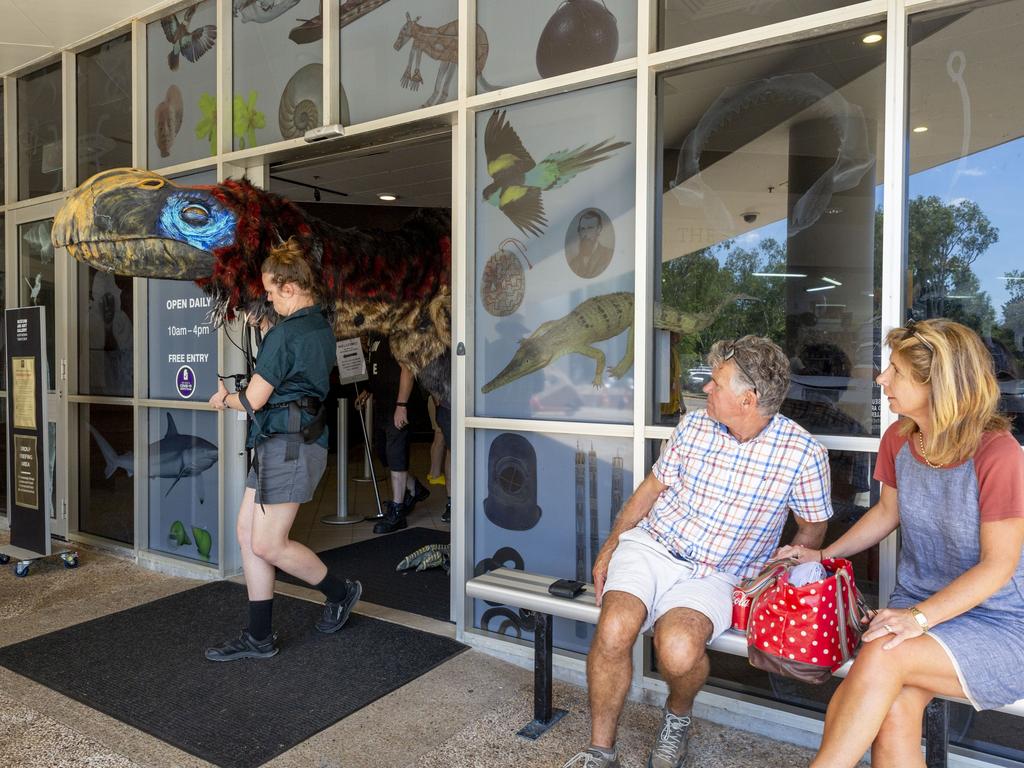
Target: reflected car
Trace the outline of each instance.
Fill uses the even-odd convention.
[[[707,366],[698,366],[688,370],[686,375],[683,379],[683,385],[686,390],[693,392],[700,392],[707,383],[711,380],[712,374],[712,369]]]

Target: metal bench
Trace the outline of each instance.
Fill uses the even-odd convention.
[[[500,568],[471,579],[466,583],[466,596],[511,606],[530,612],[535,615],[534,646],[534,719],[518,732],[527,739],[537,739],[560,720],[567,712],[552,707],[552,665],[553,659],[552,630],[554,617],[596,624],[601,610],[596,604],[593,586],[588,584],[584,592],[575,599],[554,597],[546,591],[555,578],[506,568]],[[948,755],[949,701],[967,703],[960,699],[945,699],[937,697],[927,708],[925,718],[926,768],[946,768]],[[730,629],[707,646],[714,651],[747,657],[747,644],[745,633]],[[999,710],[1024,717],[1024,700]],[[845,664],[835,672],[836,676],[845,677],[853,661]]]

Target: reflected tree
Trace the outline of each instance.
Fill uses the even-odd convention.
[[[990,329],[994,319],[994,313],[989,296],[980,290],[980,285],[971,268],[975,261],[999,240],[999,231],[975,202],[968,199],[946,204],[938,196],[920,196],[911,200],[909,206],[908,265],[912,275],[915,317],[951,317],[980,331]]]
[[[730,294],[743,294],[746,298],[726,307],[712,324],[700,333],[675,339],[677,351],[685,365],[700,364],[716,340],[737,337],[751,332],[765,335],[780,343],[784,337],[785,321],[785,296],[782,281],[753,276],[757,272],[784,272],[786,257],[784,245],[771,238],[760,241],[753,249],[737,247],[735,240],[728,240],[662,263],[660,301],[685,311],[697,311],[716,306]]]

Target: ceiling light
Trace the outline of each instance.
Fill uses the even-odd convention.
[[[842,283],[824,275],[821,279],[825,282],[829,283],[836,286],[841,286]]]
[[[806,289],[806,292],[814,292],[830,290],[834,289],[836,287],[833,285],[827,285],[825,286],[820,286]]]
[[[398,199],[398,195],[392,193],[382,192],[377,194],[377,198],[382,201],[390,202]]]
[[[752,273],[752,276],[763,277],[795,278],[805,278],[807,274],[795,273],[780,273],[758,272],[756,273]]]
[[[928,127],[923,125],[915,127],[911,130],[915,133],[919,133],[917,134],[923,133],[928,131]]]
[[[883,41],[883,36],[879,33],[871,33],[862,38],[862,42],[869,45],[877,43]]]

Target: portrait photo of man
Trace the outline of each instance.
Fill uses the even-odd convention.
[[[613,255],[615,235],[610,219],[606,213],[596,208],[588,208],[579,212],[572,220],[566,234],[565,253],[568,265],[574,273],[583,278],[593,278],[603,273],[609,264]]]

